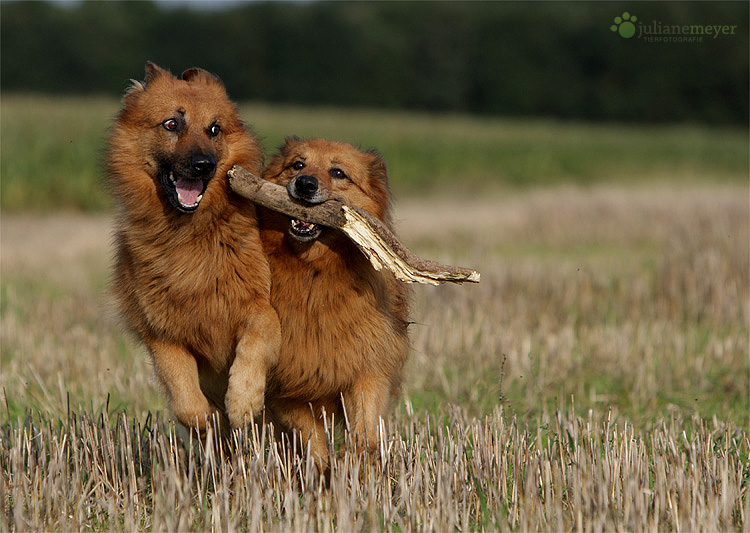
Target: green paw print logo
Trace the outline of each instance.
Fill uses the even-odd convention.
[[[624,12],[621,17],[619,16],[614,19],[615,24],[613,24],[610,28],[612,32],[618,32],[623,38],[630,39],[635,33],[636,29],[633,23],[637,21],[637,16],[631,16],[628,12]]]

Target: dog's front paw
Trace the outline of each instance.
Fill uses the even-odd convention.
[[[215,420],[220,422],[221,418],[221,412],[209,405],[209,403],[204,396],[194,398],[194,402],[189,402],[173,403],[172,409],[176,419],[184,426],[196,430],[200,433],[205,432],[210,424]]]
[[[264,384],[260,386],[254,383],[247,382],[239,383],[237,379],[230,379],[228,388],[225,399],[225,404],[230,424],[233,429],[244,427],[251,422],[256,415],[262,410],[264,402]]]

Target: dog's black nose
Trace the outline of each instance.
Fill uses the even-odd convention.
[[[307,175],[297,176],[294,184],[296,195],[301,198],[306,199],[312,199],[315,195],[318,189],[318,181],[315,177]]]
[[[195,175],[204,176],[212,176],[216,169],[216,162],[213,156],[209,154],[194,154],[191,159],[191,165]]]

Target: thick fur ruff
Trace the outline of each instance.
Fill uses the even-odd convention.
[[[135,82],[123,98],[123,107],[115,123],[109,143],[108,167],[110,183],[118,208],[115,231],[116,255],[112,288],[126,323],[149,348],[157,376],[179,423],[204,430],[207,416],[215,414],[237,428],[262,409],[267,371],[277,360],[281,339],[278,318],[270,303],[270,271],[261,246],[255,206],[232,193],[225,175],[234,163],[259,173],[263,156],[258,141],[245,127],[219,79],[202,69],[189,69],[180,79],[151,63],[146,64],[146,82]]]
[[[390,405],[400,389],[403,367],[409,352],[407,306],[407,287],[387,271],[376,272],[366,258],[341,231],[314,227],[259,207],[262,241],[271,266],[272,278],[272,303],[281,320],[282,346],[278,363],[272,367],[269,377],[266,404],[274,420],[284,429],[299,431],[303,440],[310,439],[311,451],[321,459],[327,456],[323,412],[339,421],[347,420],[356,440],[370,449],[376,448],[380,420],[387,415]],[[351,205],[365,209],[389,224],[389,195],[385,165],[375,152],[362,152],[347,144],[318,140],[302,141],[292,137],[270,162],[263,175],[265,179],[287,187],[293,197],[315,203],[335,195]]]

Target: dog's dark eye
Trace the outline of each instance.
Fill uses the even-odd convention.
[[[208,131],[210,136],[214,137],[218,135],[221,131],[221,126],[217,124],[214,124],[210,126]]]
[[[329,171],[329,172],[332,177],[338,179],[345,179],[347,178],[346,174],[340,169],[338,168],[334,168]]]
[[[170,131],[176,131],[178,128],[179,124],[177,120],[173,118],[165,120],[162,124],[164,128]]]
[[[290,166],[295,170],[300,170],[305,167],[305,164],[301,161],[296,161]]]

